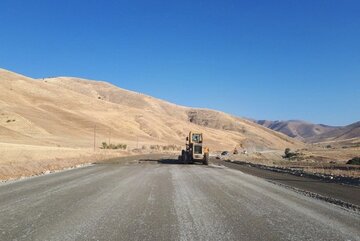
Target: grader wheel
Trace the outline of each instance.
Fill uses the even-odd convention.
[[[204,156],[203,163],[202,161],[203,165],[208,165],[209,163],[209,153],[205,153]]]
[[[188,156],[185,150],[182,150],[182,152],[181,157],[183,158],[181,158],[183,163],[184,164],[188,164]]]

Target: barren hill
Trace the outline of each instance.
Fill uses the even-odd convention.
[[[142,94],[122,89],[108,83],[75,78],[64,77],[43,79],[34,79],[1,69],[0,74],[0,142],[9,143],[69,147],[92,147],[94,131],[96,132],[97,148],[101,142],[110,139],[111,142],[120,143],[126,143],[133,148],[156,144],[170,144],[183,145],[185,136],[189,130],[198,130],[204,132],[207,144],[214,150],[220,150],[226,148],[233,148],[239,145],[256,150],[292,148],[303,146],[300,142],[247,120],[216,111],[203,109],[195,109],[180,106]]]
[[[289,136],[303,141],[315,143],[319,142],[338,141],[342,141],[349,140],[355,138],[360,138],[360,121],[346,126],[331,126],[320,124],[315,124],[299,120],[279,121],[258,120],[257,123],[273,130],[280,132]]]
[[[313,142],[320,142],[337,141],[341,141],[348,140],[356,138],[360,138],[360,121],[359,121],[352,124],[346,126],[334,128],[333,130],[323,133],[310,139]]]
[[[259,120],[255,122],[257,123],[271,129],[285,134],[291,137],[296,138],[302,141],[307,141],[315,136],[317,136],[330,131],[336,129],[336,127],[319,124],[315,124],[304,121],[299,120],[279,121],[278,121]]]

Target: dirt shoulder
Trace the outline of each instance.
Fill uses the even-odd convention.
[[[66,169],[78,167],[86,164],[90,164],[96,162],[126,155],[131,155],[131,153],[117,153],[93,152],[93,153],[77,151],[73,153],[69,153],[53,155],[50,153],[48,157],[43,157],[38,159],[33,157],[29,156],[29,158],[24,160],[20,159],[13,159],[0,162],[0,181],[4,181],[24,178],[27,177],[36,176]]]
[[[71,168],[79,167],[87,164],[98,163],[124,163],[143,158],[156,158],[161,159],[165,154],[160,154],[159,151],[153,151],[156,153],[150,153],[150,151],[136,150],[138,151],[114,150],[103,150],[99,149],[95,151],[90,148],[68,148],[52,146],[44,146],[30,145],[16,144],[0,143],[0,181],[4,181],[20,179],[27,177],[36,176],[55,172]]]

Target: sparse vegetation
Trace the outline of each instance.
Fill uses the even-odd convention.
[[[117,144],[117,145],[110,143],[109,144],[106,142],[102,142],[102,146],[99,148],[104,149],[118,149],[125,150],[127,149],[127,145],[125,144]]]
[[[171,151],[177,151],[181,150],[181,147],[176,145],[150,145],[150,149],[152,150],[156,150]]]
[[[150,145],[150,149],[153,150],[160,150],[161,146],[159,145]]]
[[[13,119],[13,120],[8,119],[6,122],[6,123],[15,122],[17,120]]]
[[[166,151],[170,151],[171,149],[171,151],[180,150],[181,148],[181,147],[174,145],[168,145],[166,146],[162,146],[162,150]]]
[[[345,164],[356,165],[360,165],[360,157],[355,157],[351,159]]]

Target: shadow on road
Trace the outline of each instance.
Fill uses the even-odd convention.
[[[204,165],[200,162],[196,162],[191,164],[185,164],[181,161],[177,159],[161,159],[157,161],[159,162],[157,163],[161,164],[165,164],[180,165]]]
[[[155,163],[162,164],[179,165],[204,165],[200,162],[195,162],[190,164],[185,164],[181,161],[177,159],[165,158],[161,159],[141,159],[137,162],[142,163]]]
[[[183,162],[177,159],[161,159],[157,161],[159,162],[157,163],[162,164],[170,164],[181,165],[185,164]]]
[[[167,164],[171,164],[182,165],[183,163],[184,162],[180,161],[177,159],[163,158],[165,159],[141,159],[140,158],[139,163],[152,163]]]

